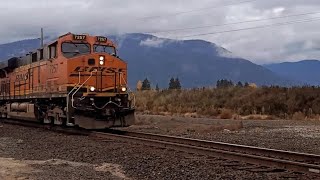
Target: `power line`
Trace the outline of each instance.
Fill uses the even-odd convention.
[[[210,7],[203,8],[191,10],[178,12],[164,15],[153,16],[137,18],[137,20],[141,20],[152,19],[165,17],[170,16],[174,16],[178,15],[191,13],[199,11],[209,10],[210,9],[214,9],[218,8],[231,6],[236,5],[252,2],[256,1],[260,1],[258,0],[245,0],[247,1],[243,1],[231,3],[223,5]]]
[[[173,16],[177,16],[179,15],[191,13],[199,11],[203,11],[207,10],[214,9],[231,6],[236,5],[243,4],[256,1],[261,1],[259,0],[244,0],[246,1],[235,2],[227,4],[214,6],[210,7],[208,7],[196,9],[185,11],[183,11],[161,15],[152,16],[140,17],[129,19],[125,19],[128,21],[142,21],[142,22],[154,19],[169,17]],[[115,24],[119,22],[112,22],[112,21],[107,24]]]
[[[146,21],[152,19],[167,17],[173,16],[177,16],[179,15],[191,13],[199,11],[203,11],[212,9],[216,9],[218,8],[231,6],[236,5],[248,3],[257,1],[261,1],[259,0],[244,0],[244,1],[229,3],[227,4],[214,6],[210,7],[195,9],[186,11],[182,11],[174,13],[169,13],[169,14],[153,16],[139,17],[131,19],[126,19],[134,21],[132,20],[143,21],[141,22]],[[115,24],[118,22],[110,22],[107,24]],[[55,28],[51,27],[49,28],[53,29]]]
[[[241,24],[255,22],[270,20],[277,19],[292,17],[302,16],[307,15],[319,14],[320,12],[312,12],[308,13],[296,14],[280,16],[278,17],[268,18],[253,20],[244,21],[228,23],[221,24],[217,24],[201,26],[191,27],[175,29],[164,30],[160,31],[156,31],[144,32],[145,34],[158,33],[174,32],[179,31],[191,30],[196,29],[200,29],[212,27],[226,26],[229,25]]]
[[[231,32],[235,32],[249,30],[255,29],[266,28],[276,26],[280,26],[292,24],[304,23],[309,22],[318,21],[320,20],[319,16],[318,18],[308,19],[307,19],[303,21],[291,21],[282,23],[278,23],[267,25],[253,27],[237,29],[232,30],[220,31],[205,33],[197,34],[182,36],[181,36],[177,38],[182,38],[198,36],[211,35],[225,33]]]

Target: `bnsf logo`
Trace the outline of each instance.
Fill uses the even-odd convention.
[[[26,74],[20,74],[16,75],[16,81],[24,81],[28,80],[29,76],[29,73],[24,73]]]
[[[73,73],[84,72],[92,72],[96,70],[98,70],[100,72],[112,73],[121,71],[122,70],[118,68],[114,68],[110,67],[111,68],[103,67],[85,67],[87,66],[81,67],[80,66],[76,67],[73,71]]]

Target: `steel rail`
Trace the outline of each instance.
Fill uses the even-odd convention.
[[[122,130],[123,134],[119,133],[122,131],[118,131],[120,132],[114,133],[92,132],[89,136],[100,139],[100,140],[107,139],[111,139],[123,141],[128,142],[132,142],[141,143],[145,145],[149,145],[154,146],[160,148],[167,148],[186,152],[215,157],[245,162],[254,164],[274,167],[289,170],[308,173],[308,172],[320,174],[320,165],[313,164],[309,164],[304,162],[299,162],[292,160],[286,160],[272,157],[268,157],[260,155],[256,155],[245,153],[239,152],[235,152],[228,150],[219,149],[210,147],[205,147],[197,146],[194,144],[185,144],[180,142],[168,141],[163,138],[153,139],[147,137],[146,133],[142,133],[141,137],[133,136],[141,133],[127,132],[123,131]],[[201,139],[200,142],[204,142]],[[151,135],[158,136],[153,134]]]
[[[174,136],[154,134],[148,133],[133,132],[125,131],[115,130],[111,133],[136,137],[151,139],[163,141],[176,143],[180,143],[194,146],[212,148],[240,152],[244,152],[249,154],[262,155],[270,157],[276,157],[284,159],[293,159],[297,161],[304,162],[315,162],[320,164],[320,155],[304,153],[288,151],[272,149],[259,147],[250,146],[235,144],[220,142],[203,140],[197,139],[178,137]]]
[[[57,126],[50,124],[40,124],[36,122],[32,121],[25,121],[15,120],[5,119],[1,119],[0,122],[8,124],[20,126],[24,127],[28,127],[40,129],[49,130],[55,132],[57,132],[72,135],[80,135],[87,136],[92,132],[87,130],[81,129],[77,129],[73,127],[69,127]]]

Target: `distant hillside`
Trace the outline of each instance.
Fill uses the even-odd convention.
[[[269,85],[273,84],[282,85],[291,85],[297,82],[284,78],[261,66],[255,64],[245,59],[234,57],[231,52],[210,42],[199,40],[190,40],[180,41],[158,38],[152,35],[140,34],[127,34],[120,36],[108,36],[116,41],[119,47],[119,53],[120,57],[128,62],[129,68],[129,82],[131,87],[135,87],[137,81],[142,80],[147,77],[151,82],[153,87],[158,83],[160,87],[167,87],[169,80],[172,76],[179,77],[183,87],[211,86],[215,85],[216,81],[220,79],[230,79],[235,82],[240,81],[246,81],[255,83],[259,85]],[[32,40],[27,40],[6,44],[0,45],[0,59],[6,59],[12,55],[24,54],[34,48],[39,47],[39,40],[34,39]]]
[[[296,80],[304,82],[310,85],[320,85],[320,61],[316,60],[302,60],[304,61],[294,62],[286,62],[282,63],[265,65],[265,67],[278,74],[282,76],[289,77]]]
[[[28,40],[23,40],[6,44],[4,44],[0,45],[0,60],[4,60],[9,58],[12,56],[23,55],[27,53],[31,50],[35,48],[38,48],[40,44],[40,41],[36,39],[30,39]]]
[[[269,70],[263,67],[241,58],[234,57],[231,52],[210,42],[199,40],[190,40],[180,41],[158,38],[154,36],[141,34],[130,34],[126,36],[116,37],[112,37],[119,45],[120,57],[129,61],[129,72],[131,76],[131,82],[135,82],[140,79],[141,80],[146,77],[150,79],[154,86],[157,82],[161,87],[166,87],[171,76],[178,76],[181,80],[183,87],[189,87],[215,85],[216,81],[223,78],[235,81],[246,81],[256,83],[260,85],[265,84],[265,85],[276,84],[286,85],[296,83],[275,74]]]

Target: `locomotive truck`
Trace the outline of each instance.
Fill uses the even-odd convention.
[[[87,129],[102,129],[116,127],[126,127],[131,125],[135,122],[134,94],[128,90],[128,74],[127,63],[118,56],[116,45],[106,37],[102,36],[93,36],[86,34],[74,34],[70,32],[62,36],[36,50],[30,52],[22,57],[13,57],[0,63],[0,114],[2,118],[13,119],[17,119],[21,121],[30,121],[61,126],[74,126]]]

